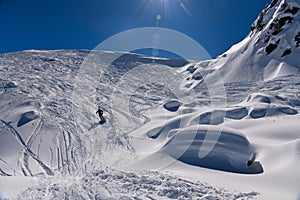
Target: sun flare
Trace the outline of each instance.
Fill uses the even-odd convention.
[[[189,9],[188,1],[186,0],[144,0],[139,8],[140,9],[144,10],[144,15],[151,14],[155,14],[157,22],[158,21],[162,19],[162,18],[171,19],[174,14],[178,15],[178,13],[182,12],[191,17],[191,13]]]

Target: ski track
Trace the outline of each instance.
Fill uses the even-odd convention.
[[[127,134],[120,134],[123,130],[116,124],[108,125],[108,123],[101,125],[97,124],[97,117],[87,117],[90,121],[86,128],[75,123],[77,117],[73,112],[75,106],[71,99],[74,80],[77,72],[84,58],[88,55],[89,51],[58,51],[46,52],[24,52],[0,55],[0,64],[1,80],[0,85],[1,111],[0,118],[2,126],[0,131],[6,134],[13,134],[22,147],[15,161],[7,162],[0,157],[0,175],[5,176],[19,175],[32,176],[56,175],[52,177],[41,179],[39,184],[24,190],[17,199],[62,199],[153,199],[251,199],[260,194],[255,192],[243,193],[231,193],[220,188],[216,188],[204,183],[188,181],[171,174],[170,175],[157,172],[133,172],[129,173],[107,170],[107,166],[99,161],[102,155],[118,145],[130,152],[134,151]],[[159,84],[148,84],[136,90],[135,94],[131,94],[130,113],[112,107],[110,96],[115,84],[126,72],[134,67],[137,61],[133,60],[128,64],[125,57],[125,61],[121,59],[115,62],[106,70],[95,88],[98,93],[99,104],[105,111],[105,117],[109,123],[114,121],[114,111],[128,120],[133,120],[136,126],[141,126],[151,120],[142,113],[174,97],[173,93],[167,90],[163,90]],[[297,76],[285,76],[266,82],[258,82],[226,83],[225,87],[227,98],[227,107],[223,108],[222,112],[230,111],[240,119],[248,116],[261,117],[262,110],[257,110],[258,114],[249,111],[251,105],[244,107],[236,106],[252,93],[257,92],[266,93],[271,96],[277,96],[283,100],[288,99],[291,106],[299,112],[299,100],[300,83]],[[9,114],[24,107],[24,101],[40,112],[37,124],[25,141],[23,134],[18,132],[13,122],[5,121]],[[205,106],[210,102],[207,98],[208,91],[204,84],[200,83],[195,89],[197,96],[194,103]],[[43,141],[47,141],[52,133],[55,140],[52,146],[45,147]],[[85,138],[100,144],[96,147],[87,148]],[[100,134],[89,134],[82,137],[80,132],[90,131],[95,132],[101,128]],[[43,160],[39,155],[45,151],[49,153],[49,160]],[[17,72],[21,65],[23,73]],[[17,83],[15,87],[7,83]],[[39,165],[40,169],[36,169],[35,164]],[[227,112],[227,117],[230,118],[230,112]],[[74,178],[79,175],[85,178]],[[71,177],[59,178],[67,175]],[[119,66],[128,66],[123,69]]]
[[[255,199],[259,195],[257,192],[241,193],[231,193],[221,188],[215,188],[206,183],[202,183],[198,181],[191,181],[169,174],[165,174],[157,172],[142,171],[137,173],[133,172],[128,173],[116,171],[97,170],[83,178],[48,178],[41,180],[37,186],[27,189],[20,194],[16,199],[99,199],[129,199],[147,199],[151,200],[156,199],[180,199],[184,200],[197,199],[213,199],[217,200],[232,199]]]

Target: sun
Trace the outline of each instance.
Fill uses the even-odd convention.
[[[188,7],[188,0],[145,0],[141,1],[141,4],[138,9],[144,10],[144,15],[155,12],[156,18],[156,24],[163,18],[171,19],[174,14],[178,15],[179,11],[183,11],[186,15],[191,16],[191,14]]]

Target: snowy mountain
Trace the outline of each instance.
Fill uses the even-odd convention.
[[[263,10],[255,22],[251,26],[252,31],[249,34],[245,39],[231,48],[216,59],[209,62],[200,63],[197,65],[208,66],[219,69],[224,82],[245,81],[256,81],[269,80],[282,75],[293,74],[299,74],[300,40],[300,22],[299,1],[296,0],[280,1],[275,0]]]
[[[129,53],[77,50],[42,51],[32,50],[0,55],[0,185],[0,199],[35,199],[43,197],[47,199],[246,199],[296,199],[300,197],[299,189],[300,139],[299,131],[300,93],[300,25],[300,4],[297,0],[274,1],[265,8],[251,27],[251,31],[246,38],[215,59],[203,61],[189,61],[178,59],[155,58]],[[99,123],[96,113],[98,106],[104,111],[105,123]]]

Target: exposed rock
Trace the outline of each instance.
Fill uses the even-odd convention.
[[[268,55],[277,48],[278,45],[280,41],[280,39],[278,39],[274,45],[274,43],[270,43],[266,48],[265,50],[267,55]]]
[[[282,57],[286,56],[287,55],[292,53],[292,51],[289,47],[289,49],[286,49],[281,56]]]
[[[298,33],[295,37],[296,47],[299,47],[300,45],[300,32],[298,32]]]
[[[284,13],[290,13],[294,15],[298,12],[299,8],[297,7],[291,7],[293,8],[289,8],[284,11]]]
[[[264,42],[267,43],[268,43],[270,39],[270,35],[266,35],[268,36],[265,36],[265,38]]]
[[[279,0],[273,0],[270,5],[270,8],[274,7],[278,1]]]
[[[257,19],[251,26],[251,31],[257,30],[260,31],[262,30],[265,24],[263,22],[263,17],[265,13],[264,11],[260,13],[258,18]]]
[[[289,3],[285,2],[281,5],[281,9],[285,10],[284,9],[289,5],[287,4]]]
[[[283,30],[283,26],[288,23],[292,23],[293,18],[289,16],[286,16],[279,19],[276,19],[270,24],[269,29],[273,31],[272,34],[272,35],[276,35]]]

